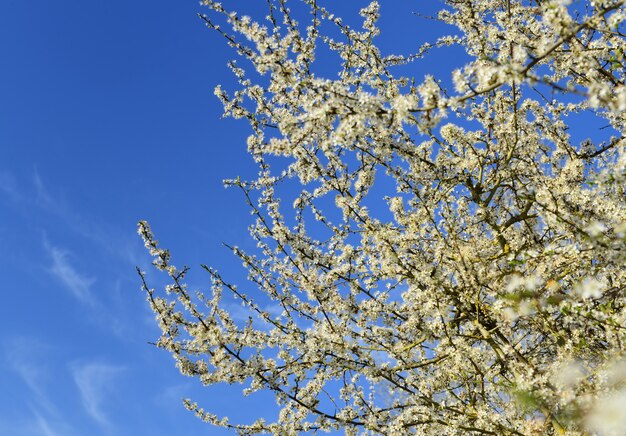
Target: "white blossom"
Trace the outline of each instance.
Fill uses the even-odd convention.
[[[622,436],[626,427],[626,413],[623,412],[626,410],[626,388],[619,391],[602,397],[596,401],[591,412],[587,415],[586,422],[587,427],[590,431],[595,432],[601,436]]]
[[[575,289],[579,296],[584,299],[592,298],[593,299],[600,298],[604,290],[605,286],[602,282],[594,278],[586,277]]]
[[[276,418],[252,416],[244,424],[214,415],[188,399],[184,406],[206,422],[242,433],[296,434],[342,430],[347,434],[497,434],[625,434],[624,345],[626,341],[626,201],[625,0],[602,1],[448,0],[436,16],[447,34],[433,34],[412,53],[388,55],[377,39],[386,32],[378,21],[388,3],[370,2],[355,20],[342,20],[332,12],[332,2],[269,0],[266,19],[230,11],[228,5],[204,0],[209,13],[200,17],[242,60],[228,63],[233,83],[214,88],[225,114],[249,125],[248,149],[259,171],[224,182],[241,191],[252,215],[250,248],[229,247],[248,273],[231,281],[207,265],[208,290],[195,293],[184,284],[189,267],[175,268],[168,250],[161,248],[145,220],[138,229],[157,269],[169,277],[163,290],[153,290],[140,270],[141,283],[162,332],[156,344],[172,354],[180,371],[206,385],[239,385],[243,395],[272,392],[277,404]],[[465,52],[446,64],[433,54],[454,45]],[[337,63],[319,64],[333,52]]]

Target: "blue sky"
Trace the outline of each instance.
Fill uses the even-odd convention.
[[[1,0],[0,5],[0,216],[0,271],[3,278],[0,347],[0,435],[128,435],[217,434],[217,430],[200,422],[182,407],[181,398],[189,396],[208,409],[250,422],[260,415],[273,416],[272,399],[262,395],[242,400],[239,387],[207,389],[180,375],[168,354],[148,344],[159,332],[140,288],[134,265],[149,271],[148,278],[154,287],[161,283],[135,231],[138,219],[148,219],[162,244],[172,250],[175,264],[195,266],[197,273],[190,276],[191,287],[205,289],[209,278],[198,271],[200,262],[219,268],[225,277],[241,277],[239,263],[221,244],[223,240],[246,248],[249,214],[238,192],[223,189],[223,179],[257,172],[245,150],[246,124],[220,119],[221,105],[211,92],[217,83],[232,83],[226,63],[233,55],[222,40],[205,28],[195,13],[203,10],[196,1],[132,0],[87,1]],[[417,3],[409,0],[382,1],[383,48],[396,53],[412,47],[430,35],[429,25],[409,13]],[[438,72],[446,65],[436,58],[415,76]],[[340,12],[357,11],[366,1],[341,2]],[[264,0],[227,2],[258,11]]]

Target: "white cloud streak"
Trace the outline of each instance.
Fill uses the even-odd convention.
[[[93,278],[82,275],[73,267],[69,261],[67,252],[59,248],[52,245],[44,240],[44,246],[52,260],[52,264],[47,270],[56,277],[77,299],[86,304],[93,305],[94,299],[91,291],[91,287],[95,281]]]
[[[10,369],[15,372],[26,388],[24,397],[28,405],[25,409],[31,411],[16,420],[14,416],[9,423],[0,421],[0,434],[7,434],[23,436],[36,434],[46,436],[74,435],[71,425],[63,419],[49,390],[53,370],[44,362],[48,362],[52,350],[49,344],[35,338],[24,336],[18,336],[8,339],[2,344],[3,358],[8,364]]]
[[[124,367],[97,362],[93,362],[79,366],[77,365],[72,369],[73,377],[79,391],[84,409],[93,419],[103,426],[110,428],[111,424],[105,411],[105,404],[108,396],[113,389],[113,382],[124,369]]]
[[[44,417],[35,411],[34,413],[37,425],[37,428],[42,435],[47,436],[59,436],[62,434],[55,430],[50,422]]]
[[[42,342],[36,339],[28,337],[15,337],[6,341],[4,345],[4,355],[12,370],[16,373],[31,392],[31,398],[35,400],[37,404],[48,412],[54,414],[56,411],[53,402],[49,399],[44,387],[48,379],[48,368],[43,364],[37,363],[46,361],[43,357],[49,350],[49,346]]]
[[[0,190],[6,194],[11,198],[16,199],[20,197],[18,188],[16,184],[15,179],[11,173],[4,171],[0,171]]]

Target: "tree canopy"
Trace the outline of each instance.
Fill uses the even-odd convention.
[[[230,247],[248,271],[247,284],[236,283],[204,264],[212,281],[205,293],[192,293],[184,283],[188,267],[176,268],[143,220],[138,227],[157,268],[166,272],[171,282],[162,293],[150,288],[142,271],[143,286],[163,332],[157,344],[174,355],[181,372],[209,385],[225,382],[242,385],[244,394],[273,391],[280,411],[276,422],[255,416],[248,423],[233,423],[190,400],[185,405],[205,421],[247,434],[342,430],[349,434],[555,434],[576,433],[621,434],[626,425],[625,299],[626,273],[626,64],[626,0],[446,0],[435,17],[449,30],[405,54],[384,54],[377,45],[379,5],[375,0],[361,10],[359,24],[349,24],[332,13],[332,2],[267,0],[268,17],[253,19],[212,0],[205,0],[204,22],[232,46],[240,60],[229,64],[240,86],[232,91],[216,88],[226,116],[244,119],[252,129],[246,146],[259,168],[258,176],[225,181],[242,192],[255,218],[249,233],[257,244],[256,251]],[[451,46],[464,50],[464,57],[444,75],[410,76],[412,67],[427,65],[432,54]],[[240,322],[221,304],[227,293],[236,296],[250,310],[249,322]],[[320,65],[332,52],[338,57],[336,74],[328,75]]]

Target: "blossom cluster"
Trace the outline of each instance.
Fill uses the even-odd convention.
[[[206,266],[213,283],[207,294],[191,295],[183,283],[186,270],[173,267],[168,251],[159,248],[146,222],[140,223],[140,232],[158,267],[172,278],[165,297],[142,283],[164,333],[157,344],[173,354],[183,375],[196,377],[204,384],[239,383],[246,393],[273,391],[280,411],[275,423],[261,417],[253,423],[232,423],[187,400],[186,406],[207,422],[248,434],[266,432],[285,434],[343,429],[348,434],[579,434],[586,431],[615,436],[626,427],[626,404],[626,200],[626,0],[589,1],[537,0],[447,0],[437,17],[450,31],[407,55],[384,55],[375,44],[381,10],[376,0],[361,10],[361,27],[347,25],[318,0],[303,0],[310,22],[298,23],[286,0],[268,0],[269,14],[264,21],[243,16],[212,0],[202,1],[211,12],[200,17],[238,53],[241,61],[229,64],[240,87],[232,92],[216,87],[226,115],[247,120],[252,132],[247,145],[259,168],[258,178],[226,181],[243,192],[255,220],[249,231],[258,248],[249,252],[233,247],[248,273],[247,292]],[[400,77],[393,72],[398,65],[428,65],[431,51],[454,44],[464,49],[468,59],[446,77]],[[338,76],[325,77],[315,60],[321,49],[337,53]],[[248,322],[240,322],[225,308],[225,293],[237,298],[251,311]],[[579,139],[580,120],[600,120],[603,126]],[[298,192],[294,202],[281,202],[281,192]]]

